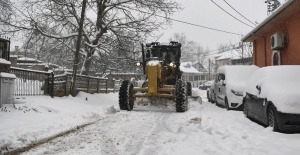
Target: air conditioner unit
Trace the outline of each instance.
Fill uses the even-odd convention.
[[[271,36],[271,49],[275,50],[279,50],[284,48],[284,33],[280,32],[278,32],[274,34]]]

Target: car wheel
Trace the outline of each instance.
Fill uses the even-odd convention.
[[[213,96],[211,96],[211,103],[215,103],[215,99],[214,101]]]
[[[216,96],[215,95],[215,100],[216,106],[220,107],[220,105],[217,100]]]
[[[208,102],[211,102],[210,96],[208,90],[206,94],[207,96]]]
[[[278,128],[278,124],[276,114],[277,112],[275,107],[274,106],[270,106],[268,110],[268,126],[273,128],[273,131],[279,131]]]
[[[225,97],[225,108],[228,110],[230,110],[230,107],[229,106],[227,97]]]

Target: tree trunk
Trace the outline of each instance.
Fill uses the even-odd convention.
[[[84,20],[85,11],[86,7],[87,0],[83,0],[83,1],[81,16],[79,28],[79,32],[76,46],[76,50],[75,55],[73,67],[73,75],[72,79],[71,92],[72,96],[75,96],[76,94],[76,79],[77,69],[79,61],[79,54],[81,43],[82,36],[82,32]]]

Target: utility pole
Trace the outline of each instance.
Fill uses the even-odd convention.
[[[76,77],[77,71],[79,60],[79,53],[81,45],[82,36],[82,32],[84,21],[85,12],[87,0],[83,0],[82,4],[82,8],[80,21],[79,25],[78,36],[76,47],[74,62],[73,67],[73,71],[71,85],[71,95],[74,96],[76,95],[76,84],[75,86],[76,81]]]
[[[209,63],[209,80],[211,80],[211,62],[210,58],[208,59]]]

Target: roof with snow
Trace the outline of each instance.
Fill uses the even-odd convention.
[[[290,16],[300,10],[300,1],[298,0],[290,0],[288,1],[280,7],[273,13],[269,16],[261,23],[255,28],[245,36],[241,39],[244,42],[251,42],[257,38],[259,38],[262,36],[272,28],[276,25],[280,24]]]
[[[232,59],[240,59],[241,58],[241,54],[236,50],[232,49],[234,50],[230,50],[219,54],[219,57],[216,58],[216,60]]]
[[[20,57],[16,60],[21,61],[23,62],[24,61],[34,62],[41,63],[42,61],[32,58],[26,57]]]
[[[192,62],[182,62],[180,66],[180,70],[184,72],[182,73],[188,73],[198,74],[202,73],[200,72],[192,66]]]
[[[6,64],[10,65],[11,63],[11,62],[6,60],[2,58],[0,58],[0,64]]]

